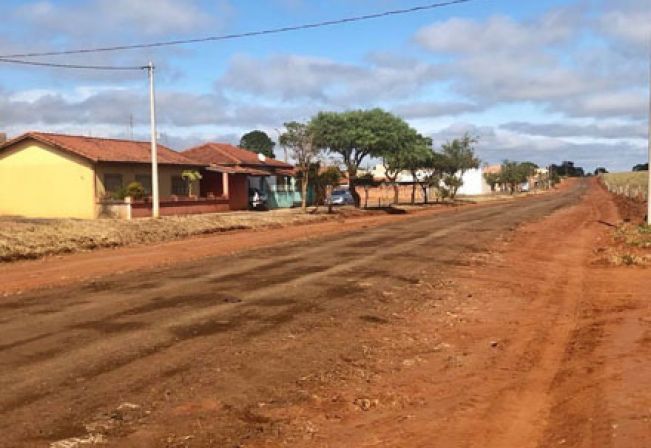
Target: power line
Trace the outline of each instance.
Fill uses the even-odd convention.
[[[231,34],[188,39],[114,46],[85,49],[78,49],[61,51],[26,53],[22,54],[2,55],[0,59],[13,58],[21,58],[92,53],[118,51],[147,48],[152,48],[181,45],[214,41],[220,41],[274,34],[339,25],[355,22],[366,21],[391,16],[407,14],[471,2],[476,0],[452,0],[448,1],[428,4],[409,8],[392,10],[376,13],[319,22],[262,30]]]
[[[0,57],[0,63],[5,63],[25,65],[60,68],[77,69],[102,70],[125,71],[131,71],[147,69],[147,66],[116,66],[94,65],[61,64],[55,63],[31,61],[20,60]]]

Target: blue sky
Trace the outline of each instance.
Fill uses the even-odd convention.
[[[421,13],[293,33],[179,47],[77,56],[42,58],[58,62],[141,65],[151,59],[157,64],[159,129],[162,141],[179,150],[205,140],[237,141],[242,133],[255,128],[267,130],[273,138],[286,120],[306,120],[318,111],[382,107],[400,115],[438,144],[469,131],[480,136],[479,155],[487,164],[509,159],[532,160],[540,164],[573,160],[589,169],[602,165],[612,169],[626,169],[644,160],[649,42],[651,38],[651,15],[646,0],[551,0],[547,1],[479,0]],[[429,2],[414,0],[301,0],[237,1],[159,0],[145,3],[126,0],[51,1],[9,1],[3,2],[4,25],[0,32],[0,54],[8,54],[175,39],[270,28],[413,6]],[[129,134],[129,117],[134,117],[136,137],[147,137],[146,77],[144,73],[84,72],[0,65],[0,128],[12,136],[31,129],[99,136],[123,137]]]

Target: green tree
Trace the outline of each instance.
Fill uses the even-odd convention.
[[[441,188],[448,164],[446,157],[442,154],[432,150],[431,151],[419,178],[419,183],[423,191],[425,205],[429,202],[429,190],[433,187],[437,193],[437,202],[439,196],[442,196],[442,188]]]
[[[321,150],[318,146],[314,144],[314,139],[310,129],[307,124],[292,121],[284,124],[286,130],[280,137],[280,144],[289,150],[292,157],[295,161],[302,174],[303,172],[301,185],[302,193],[302,209],[305,213],[307,206],[307,191],[310,178],[310,167],[318,156]]]
[[[463,186],[463,176],[468,170],[478,168],[480,164],[480,160],[476,157],[475,153],[474,146],[478,141],[478,137],[471,137],[467,132],[462,138],[449,141],[442,145],[442,154],[444,158],[440,161],[443,169],[443,182],[444,186],[442,189],[444,196],[454,200],[460,187]]]
[[[425,197],[425,202],[427,202],[426,189],[422,186],[426,181],[426,170],[432,166],[433,154],[432,147],[432,140],[418,134],[406,151],[405,163],[405,167],[412,177],[412,183],[411,204],[415,205],[415,196],[417,185],[421,186]]]
[[[135,181],[128,184],[124,191],[122,199],[128,196],[135,200],[142,200],[146,195],[145,189],[141,183]]]
[[[525,162],[521,163],[513,161],[505,160],[502,164],[500,174],[500,179],[501,183],[508,185],[512,195],[517,191],[519,185],[527,181],[536,171],[538,167],[536,164],[529,162]]]
[[[273,151],[275,144],[267,134],[260,130],[255,130],[242,135],[239,146],[242,148],[258,153],[271,158],[275,158],[275,155]]]
[[[382,160],[385,171],[385,178],[393,185],[394,191],[394,204],[398,204],[399,200],[399,185],[397,181],[401,172],[405,171],[409,171],[414,180],[412,192],[412,203],[414,202],[416,182],[418,172],[428,164],[428,160],[431,154],[431,139],[423,137],[414,130],[405,135],[406,138],[399,147],[387,151],[382,154]]]
[[[361,176],[358,176],[357,180],[357,184],[362,186],[364,190],[364,209],[368,208],[368,200],[369,192],[370,188],[377,185],[372,174],[371,173],[367,173]]]
[[[484,173],[483,175],[486,182],[490,187],[492,192],[496,192],[496,186],[501,183],[501,180],[500,173]]]
[[[328,166],[322,167],[320,161],[316,161],[309,166],[309,184],[314,189],[315,199],[315,205],[317,206],[325,203],[326,195],[328,186],[334,186],[338,185],[343,175],[340,169],[336,166]]]
[[[417,133],[401,118],[380,109],[341,112],[320,112],[311,120],[310,125],[317,145],[332,153],[338,154],[341,158],[348,174],[350,191],[355,201],[355,206],[360,207],[360,197],[356,190],[357,180],[357,173],[364,160],[368,157],[383,157],[394,151],[399,151],[412,142],[413,135]]]
[[[393,151],[383,155],[382,161],[385,172],[385,179],[393,186],[394,194],[393,204],[397,205],[399,202],[399,187],[398,178],[400,174],[405,168],[405,161],[403,155],[403,151]]]

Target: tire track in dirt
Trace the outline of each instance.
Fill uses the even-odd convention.
[[[461,285],[457,294],[459,301],[454,312],[440,320],[439,313],[412,315],[411,339],[436,332],[435,352],[420,351],[422,358],[413,368],[389,372],[370,385],[358,385],[355,394],[370,397],[391,393],[421,397],[405,407],[383,406],[363,412],[341,412],[335,423],[329,422],[327,408],[306,406],[281,416],[290,419],[300,415],[318,427],[304,440],[267,437],[257,446],[310,446],[345,447],[349,446],[416,447],[636,447],[651,446],[651,415],[650,312],[651,295],[647,290],[648,272],[643,269],[607,268],[593,264],[595,247],[611,238],[599,221],[617,222],[617,213],[609,199],[600,189],[594,188],[580,205],[566,209],[539,223],[523,226],[492,264],[474,265],[448,274]],[[320,390],[320,397],[333,392]],[[404,357],[414,355],[405,349]],[[446,360],[441,354],[450,353]]]
[[[226,258],[213,258],[143,273],[127,274],[93,283],[7,298],[0,313],[4,349],[0,352],[0,407],[4,411],[0,428],[10,446],[48,441],[78,435],[95,413],[125,399],[160,407],[158,394],[170,389],[177,390],[189,375],[200,385],[218,369],[224,380],[216,383],[223,399],[241,400],[233,409],[246,408],[256,388],[287,388],[287,381],[301,371],[306,374],[330,362],[322,354],[346,352],[358,326],[345,327],[341,335],[333,332],[343,320],[358,319],[366,325],[381,325],[388,318],[370,314],[366,303],[377,302],[380,309],[392,309],[376,294],[388,287],[417,285],[425,268],[436,272],[456,264],[460,255],[486,245],[509,229],[531,219],[539,219],[556,209],[575,203],[581,192],[581,187],[560,195],[418,218],[360,232],[322,238],[277,249],[265,249],[261,258],[254,252]],[[310,338],[324,338],[330,345],[303,345],[286,353],[277,353],[277,334],[288,330],[315,332]],[[276,376],[263,372],[277,364]],[[272,261],[276,250],[280,251],[280,264]],[[246,362],[242,361],[242,353],[251,353]]]

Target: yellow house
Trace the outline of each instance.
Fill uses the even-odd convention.
[[[0,146],[0,215],[5,215],[44,218],[71,218],[92,219],[99,216],[101,202],[133,182],[141,183],[147,193],[151,191],[151,166],[150,143],[124,140],[97,138],[35,132],[30,132],[11,140]],[[160,198],[183,197],[188,195],[188,184],[181,176],[184,170],[198,170],[203,166],[162,145],[158,145],[159,177]],[[193,189],[198,193],[198,184]]]

